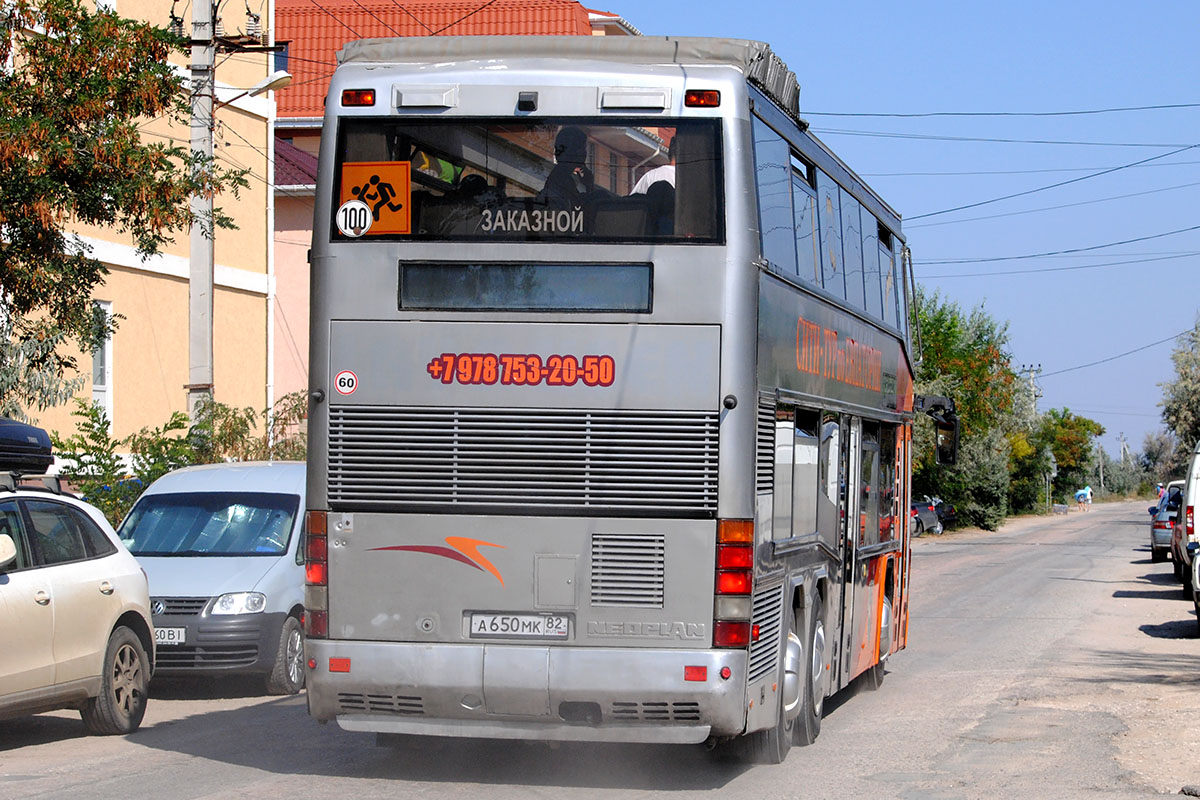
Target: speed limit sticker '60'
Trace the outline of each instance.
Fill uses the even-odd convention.
[[[615,376],[615,359],[609,355],[551,355],[546,357],[536,354],[444,353],[430,360],[426,368],[431,378],[447,384],[456,382],[465,385],[524,385],[573,386],[579,383],[589,386],[607,387],[613,384]]]
[[[356,375],[353,371],[347,370],[343,370],[336,374],[333,382],[335,390],[342,395],[349,395],[353,393],[358,386],[358,380]]]

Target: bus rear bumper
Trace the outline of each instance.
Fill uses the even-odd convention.
[[[712,736],[733,736],[745,728],[747,651],[545,647],[525,645],[389,643],[307,640],[307,657],[316,664],[306,677],[309,712],[317,720],[335,720],[345,730],[421,735],[513,739],[663,743],[700,743]],[[729,678],[721,678],[723,668],[729,669]]]

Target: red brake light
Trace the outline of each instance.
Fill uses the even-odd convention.
[[[749,569],[753,567],[753,549],[747,546],[727,545],[718,545],[717,552],[717,569]]]
[[[1190,538],[1194,533],[1194,506],[1190,505],[1186,507],[1186,533]]]
[[[684,681],[705,682],[707,679],[707,666],[684,666]]]
[[[717,90],[686,90],[684,105],[687,107],[718,107],[720,104],[720,92]]]
[[[716,595],[747,595],[751,594],[752,579],[750,570],[731,570],[717,572]]]
[[[313,611],[309,610],[306,615],[305,635],[314,638],[325,638],[328,634],[328,612],[324,611]]]
[[[716,621],[714,625],[714,636],[713,643],[715,647],[729,647],[736,648],[748,646],[750,639],[750,622]]]
[[[327,568],[325,563],[315,563],[311,562],[306,564],[305,569],[306,584],[314,586],[327,586]]]
[[[375,102],[375,91],[368,89],[348,89],[342,91],[342,97],[341,101],[343,106],[374,106]]]

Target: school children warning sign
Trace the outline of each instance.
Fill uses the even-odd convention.
[[[410,162],[354,162],[342,164],[340,200],[336,223],[341,234],[349,236],[407,234],[411,233],[410,201],[411,197]]]

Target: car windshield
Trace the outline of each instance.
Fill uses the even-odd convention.
[[[286,552],[299,504],[299,495],[244,492],[200,492],[143,496],[121,525],[119,536],[135,556],[242,556],[277,555]]]

